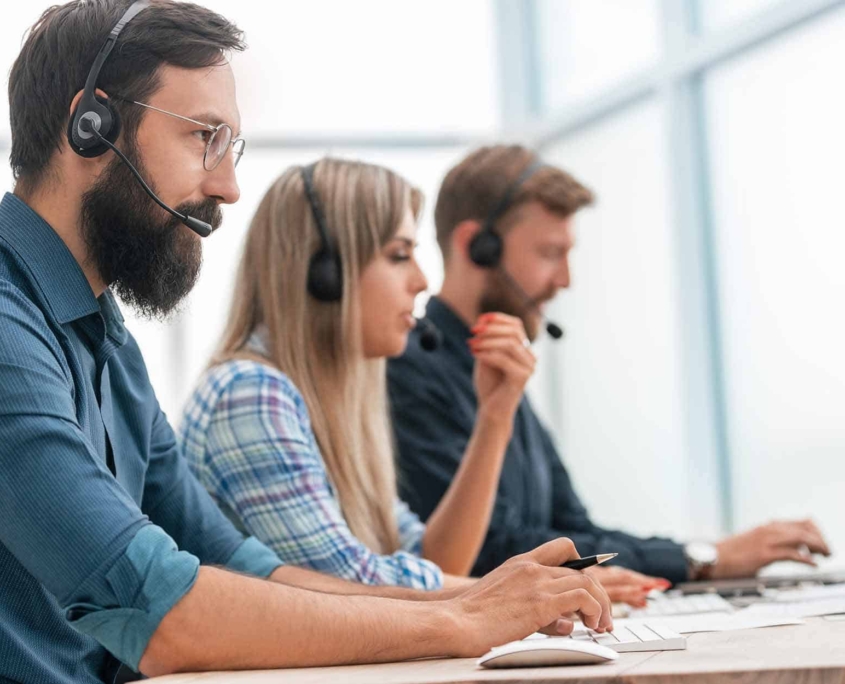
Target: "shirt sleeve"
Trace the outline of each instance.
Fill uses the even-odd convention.
[[[255,539],[245,540],[243,536],[220,510],[205,489],[198,481],[188,467],[186,459],[182,457],[176,436],[164,413],[158,408],[152,431],[149,463],[146,475],[142,511],[156,524],[166,530],[180,548],[193,554],[204,564],[225,566],[233,570],[266,578],[282,563],[276,554]]]
[[[314,440],[303,399],[287,378],[256,363],[252,370],[239,372],[227,385],[213,408],[208,428],[203,466],[214,495],[237,515],[243,527],[273,550],[286,563],[305,567],[369,585],[395,585],[429,590],[442,587],[442,573],[436,565],[404,550],[388,555],[374,553],[352,534],[344,518],[330,484],[325,466]]]
[[[426,529],[426,525],[419,518],[416,514],[411,511],[407,503],[398,498],[394,508],[396,518],[398,525],[400,549],[418,556],[422,556],[422,544]]]
[[[8,283],[0,282],[0,489],[0,542],[56,599],[68,619],[78,630],[96,639],[116,657],[136,669],[148,641],[164,616],[194,584],[199,564],[197,557],[177,549],[172,539],[149,520],[109,472],[76,420],[71,377],[61,347],[38,309]]]

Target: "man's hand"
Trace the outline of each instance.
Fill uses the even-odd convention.
[[[733,578],[754,576],[759,569],[775,561],[791,560],[813,566],[817,565],[810,554],[830,555],[830,549],[818,528],[812,520],[772,522],[743,533],[729,537],[716,544],[718,551],[718,560],[711,573],[712,578]]]
[[[481,655],[492,647],[520,638],[545,628],[548,633],[568,634],[572,629],[571,621],[563,617],[576,613],[587,627],[601,631],[612,629],[610,602],[604,589],[589,576],[581,572],[558,567],[563,563],[579,557],[570,539],[560,538],[539,547],[532,552],[514,557],[467,589],[458,597],[448,602],[454,610],[458,624],[458,633],[466,636],[456,645],[458,657],[471,657]]]
[[[649,576],[617,566],[594,566],[583,571],[601,584],[613,603],[625,603],[636,608],[645,607],[647,594],[654,589],[664,591],[672,585],[668,580]]]
[[[480,316],[472,331],[475,335],[467,342],[475,359],[474,381],[480,414],[484,414],[497,420],[511,420],[523,396],[526,383],[534,372],[536,357],[527,344],[527,336],[522,322],[519,318],[499,313],[491,313]]]

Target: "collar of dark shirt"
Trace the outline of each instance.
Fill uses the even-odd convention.
[[[436,325],[443,335],[452,339],[464,341],[472,336],[472,332],[469,328],[453,309],[436,296],[432,296],[429,300],[426,307],[426,317],[435,325]]]
[[[20,198],[7,192],[0,203],[0,237],[25,265],[33,282],[37,286],[56,321],[61,325],[96,314],[102,315],[106,333],[118,344],[124,344],[127,335],[122,314],[111,292],[107,290],[100,297],[96,298],[81,268],[65,244],[51,226]]]

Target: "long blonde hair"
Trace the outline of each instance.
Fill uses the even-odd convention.
[[[324,212],[329,236],[341,256],[343,276],[343,298],[335,303],[320,302],[308,294],[306,285],[309,260],[322,244],[305,193],[300,167],[289,168],[275,181],[262,200],[251,223],[237,277],[233,301],[222,343],[213,364],[237,358],[256,358],[246,344],[256,329],[264,329],[268,361],[292,379],[306,402],[314,432],[343,513],[352,532],[373,551],[392,554],[399,545],[394,509],[396,490],[392,435],[387,406],[385,359],[366,359],[363,353],[359,285],[361,272],[396,232],[408,208],[418,219],[423,194],[398,175],[382,166],[328,158],[319,161],[314,170],[314,186]]]

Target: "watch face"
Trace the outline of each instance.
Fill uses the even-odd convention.
[[[716,547],[711,544],[700,542],[693,542],[686,546],[686,553],[690,560],[697,564],[704,565],[712,565],[717,561],[718,555]]]

